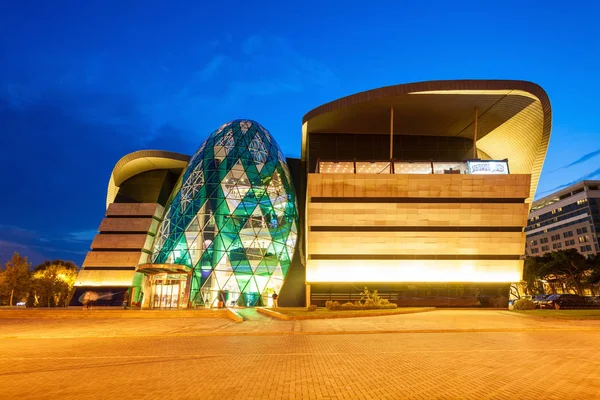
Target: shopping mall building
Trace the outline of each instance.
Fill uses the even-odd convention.
[[[87,291],[94,291],[105,304],[120,305],[125,297],[132,304],[147,308],[168,308],[271,305],[273,292],[279,294],[279,305],[323,304],[326,300],[356,300],[365,285],[400,305],[461,306],[506,306],[509,284],[521,280],[527,220],[549,142],[551,126],[551,107],[546,93],[539,86],[525,81],[462,80],[422,82],[385,87],[355,94],[317,107],[303,116],[301,128],[301,160],[284,157],[272,134],[257,122],[239,119],[225,124],[209,135],[192,156],[149,149],[126,155],[114,166],[108,186],[106,213],[78,276],[73,304]]]

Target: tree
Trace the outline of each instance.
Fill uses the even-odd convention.
[[[1,274],[2,276],[0,288],[0,292],[1,292],[9,296],[9,305],[14,305],[14,300],[24,298],[30,289],[31,283],[31,275],[30,271],[31,263],[29,263],[27,257],[22,257],[19,253],[15,252],[9,261],[6,262],[5,267]]]
[[[534,295],[538,294],[543,293],[544,289],[542,284],[540,280],[540,276],[541,272],[545,269],[546,265],[546,261],[543,256],[541,257],[530,257],[526,258],[524,262],[523,277],[523,284],[525,291],[528,295]]]
[[[38,298],[38,304],[48,307],[52,307],[59,306],[63,307],[67,306],[74,291],[73,286],[75,282],[77,274],[77,266],[69,261],[56,260],[52,261],[47,261],[35,267],[33,271],[33,287]]]
[[[600,283],[600,253],[595,256],[595,257],[588,259],[589,268],[587,277],[586,282],[592,290],[592,294],[594,293],[593,289],[595,285],[596,289]]]
[[[580,295],[584,295],[584,286],[587,279],[586,275],[589,267],[585,257],[575,249],[568,249],[550,253],[546,255],[548,259],[546,266],[542,271],[543,277],[557,277],[563,281],[566,285]]]

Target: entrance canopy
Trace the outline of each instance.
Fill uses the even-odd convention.
[[[174,274],[187,274],[191,272],[192,268],[184,265],[174,264],[169,264],[165,263],[159,264],[146,263],[137,265],[136,272],[144,273],[150,275],[161,274],[165,273]]]

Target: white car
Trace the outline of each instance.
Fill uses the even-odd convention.
[[[22,307],[26,306],[26,302],[21,301],[21,302],[16,303],[16,306],[24,306]]]

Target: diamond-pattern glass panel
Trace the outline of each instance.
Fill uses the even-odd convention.
[[[268,131],[254,120],[236,120],[223,125],[209,136],[193,156],[165,210],[165,216],[158,229],[152,259],[153,263],[174,263],[183,264],[193,268],[190,301],[198,305],[215,306],[222,301],[226,306],[239,305],[247,306],[266,305],[272,293],[281,289],[296,246],[298,219],[296,197],[290,172],[280,149]]]

